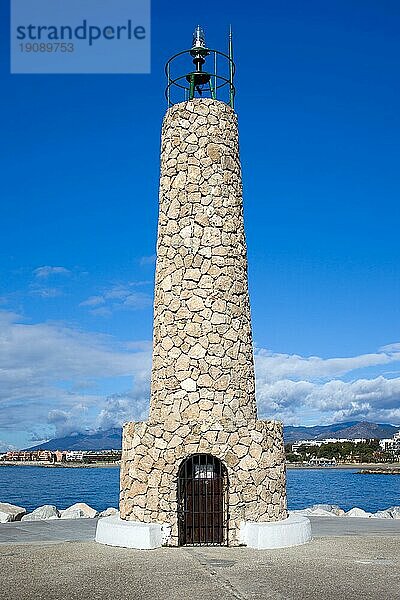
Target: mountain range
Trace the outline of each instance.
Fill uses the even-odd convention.
[[[354,439],[361,438],[374,439],[390,438],[400,427],[388,424],[380,424],[363,421],[353,421],[322,426],[284,426],[284,432],[285,444],[305,439],[310,440],[318,440],[328,438],[341,438]],[[41,449],[54,450],[98,450],[121,449],[121,443],[122,433],[121,428],[112,428],[107,430],[101,430],[94,432],[76,433],[63,437],[53,439],[27,449],[32,451]]]
[[[361,438],[370,439],[376,439],[391,438],[396,431],[399,431],[400,427],[389,424],[380,424],[363,421],[352,421],[323,426],[313,426],[309,427],[303,426],[288,426],[284,427],[284,437],[286,443],[294,442],[300,440],[321,440],[327,438],[333,438],[338,439],[342,438],[349,439],[357,439]]]
[[[95,432],[77,433],[73,433],[67,436],[56,438],[26,449],[32,451],[44,449],[42,450],[102,450],[121,449],[122,445],[122,428],[112,428],[107,430],[99,430]]]

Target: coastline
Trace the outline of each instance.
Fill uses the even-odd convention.
[[[325,466],[317,465],[319,466],[310,465],[306,465],[298,463],[287,463],[285,467],[289,470],[295,469],[300,470],[334,470],[349,469],[366,470],[371,473],[382,474],[392,474],[396,474],[400,469],[400,463],[396,462],[397,463],[348,463]]]
[[[37,461],[0,461],[0,467],[13,467],[17,466],[30,467],[57,468],[120,468],[120,461],[114,462],[77,463],[49,463]]]
[[[299,463],[286,463],[287,470],[333,470],[350,469],[365,470],[369,473],[374,473],[393,474],[397,474],[400,470],[400,462],[394,463],[347,463],[327,466],[315,465],[306,465]],[[49,463],[37,461],[0,461],[0,467],[9,467],[18,466],[29,467],[60,468],[120,468],[120,461],[114,462],[75,463]]]

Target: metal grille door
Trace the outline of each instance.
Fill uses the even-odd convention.
[[[179,541],[180,545],[220,545],[227,544],[227,479],[226,470],[220,460],[210,455],[202,454],[197,454],[186,459],[180,467],[178,481],[178,507]]]

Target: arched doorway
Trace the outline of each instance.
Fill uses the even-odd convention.
[[[227,500],[228,482],[226,468],[218,458],[208,454],[196,454],[189,457],[182,462],[178,475],[178,513],[179,545],[222,545],[228,543],[228,504]]]

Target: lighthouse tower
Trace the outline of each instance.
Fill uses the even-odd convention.
[[[123,431],[119,528],[129,524],[141,530],[147,525],[149,547],[162,543],[173,546],[198,544],[235,546],[244,543],[260,547],[260,527],[280,523],[289,524],[286,502],[285,465],[282,424],[275,420],[257,420],[251,322],[248,289],[246,242],[244,228],[237,116],[234,110],[234,69],[231,38],[227,55],[207,48],[203,31],[198,26],[194,34],[192,48],[172,58],[167,64],[168,87],[166,92],[168,107],[162,127],[161,160],[150,411],[148,422],[126,422]],[[190,54],[195,70],[177,77],[171,74],[174,61]],[[226,73],[216,71],[217,59],[227,61]],[[203,70],[206,60],[214,64],[213,73]],[[176,102],[172,96],[176,91],[184,93],[183,100]]]

